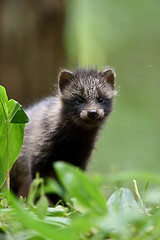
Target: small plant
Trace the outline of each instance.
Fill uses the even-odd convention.
[[[159,208],[160,200],[160,194],[157,189],[151,193],[148,192],[145,197],[146,201],[141,197],[135,180],[134,179],[135,193],[135,197],[129,189],[121,187],[116,189],[107,201],[99,189],[95,180],[91,179],[82,171],[75,167],[63,162],[57,162],[54,166],[56,172],[59,180],[62,186],[57,187],[57,183],[51,180],[45,188],[42,179],[37,177],[32,184],[27,203],[22,198],[19,202],[13,195],[6,192],[7,198],[12,206],[10,209],[1,209],[0,220],[1,223],[0,228],[2,233],[11,237],[8,239],[18,239],[22,240],[26,239],[55,240],[63,240],[67,239],[74,240],[78,239],[83,240],[88,240],[125,239],[129,240],[138,239],[159,239],[160,235],[159,222],[160,224],[160,212]],[[49,207],[47,199],[44,194],[46,190],[49,193],[61,192],[65,205],[58,205],[54,207]],[[38,201],[34,202],[37,196],[37,192],[39,192],[39,196]]]
[[[10,182],[9,173],[21,150],[22,144],[23,143],[24,129],[25,125],[29,120],[27,116],[23,110],[21,105],[19,103],[12,99],[8,100],[8,99],[5,88],[1,86],[0,87],[0,188],[2,187],[6,179],[6,185],[9,192],[10,188]]]

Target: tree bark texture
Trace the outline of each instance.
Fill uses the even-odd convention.
[[[65,66],[65,53],[63,45],[63,33],[65,17],[64,0],[1,0],[0,7],[0,84],[6,87],[9,98],[13,98],[21,103],[29,104],[29,103],[49,94],[57,81],[57,75],[60,68]]]

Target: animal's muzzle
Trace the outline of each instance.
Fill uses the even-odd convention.
[[[99,114],[97,110],[89,110],[87,113],[89,119],[90,119],[94,120],[98,118]]]

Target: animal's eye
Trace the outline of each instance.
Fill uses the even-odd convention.
[[[100,97],[97,98],[98,103],[103,103],[104,102],[104,98]]]
[[[78,97],[76,100],[77,103],[80,104],[84,103],[85,101],[85,99],[81,97]]]

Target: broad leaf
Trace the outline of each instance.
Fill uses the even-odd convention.
[[[16,123],[21,124],[25,123],[24,124],[28,122],[29,120],[21,105],[17,102],[15,100],[15,107],[13,111],[11,116],[10,123]]]
[[[138,204],[135,199],[132,193],[129,189],[125,188],[120,188],[115,191],[108,200],[107,202],[108,208],[110,212],[119,211],[119,210],[126,211],[130,209],[137,208],[138,208]]]
[[[81,205],[80,209],[90,210],[99,214],[105,214],[107,210],[106,201],[104,197],[94,182],[90,179],[79,169],[67,163],[63,162],[56,162],[54,166],[59,179],[62,184],[67,191],[70,195],[70,198],[74,196],[77,200],[78,201],[77,205]]]
[[[25,122],[26,124],[29,120],[27,116],[24,112],[21,105],[12,99],[8,101],[8,98],[4,87],[0,86],[0,189],[4,183],[6,176],[6,171],[9,171],[18,157],[19,153],[20,153],[23,142],[24,132]]]

